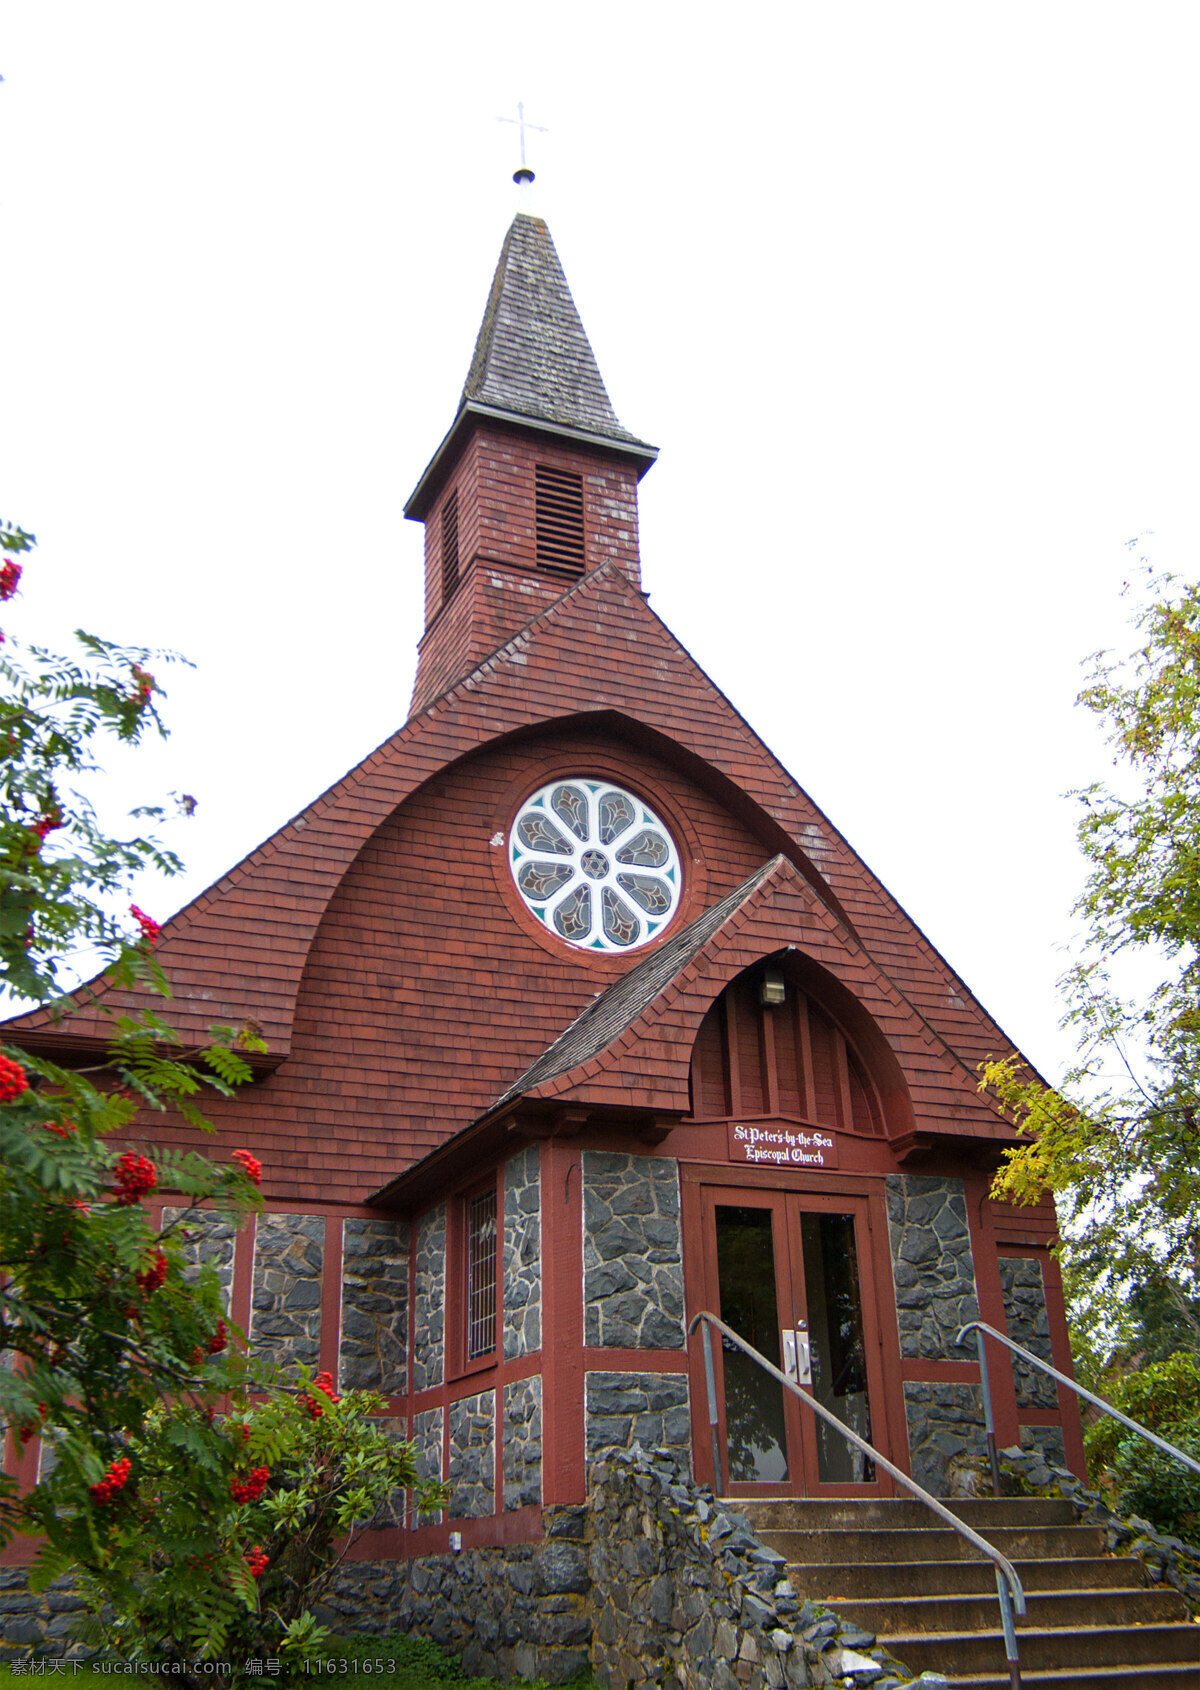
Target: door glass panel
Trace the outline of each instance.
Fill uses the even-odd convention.
[[[772,1212],[767,1208],[716,1206],[716,1244],[721,1319],[776,1366],[780,1367],[780,1330],[777,1305]],[[732,1482],[774,1482],[788,1478],[783,1388],[740,1350],[723,1338],[723,1367],[729,1476]]]
[[[867,1442],[871,1442],[871,1425],[867,1386],[865,1339],[853,1217],[844,1214],[806,1213],[801,1221],[807,1312],[812,1349],[812,1395]],[[875,1479],[874,1463],[851,1445],[834,1429],[815,1417],[819,1479],[824,1482],[866,1482]]]

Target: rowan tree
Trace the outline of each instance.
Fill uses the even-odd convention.
[[[146,1143],[145,1117],[170,1115],[209,1131],[202,1104],[251,1080],[246,1052],[262,1044],[249,1030],[215,1027],[202,1049],[186,1050],[169,1023],[170,986],[155,958],[158,921],[127,901],[132,877],[149,867],[171,875],[180,866],[145,827],[163,817],[159,806],[133,812],[134,829],[115,839],[99,822],[85,787],[104,745],[163,732],[155,671],[166,658],[80,633],[71,659],[0,638],[0,998],[45,1005],[64,1022],[81,1003],[108,1016],[112,1040],[97,1070],[71,1067],[13,1043],[0,1048],[0,1411],[10,1459],[35,1436],[43,1445],[40,1481],[23,1495],[10,1472],[0,1476],[0,1544],[22,1531],[42,1538],[32,1577],[36,1589],[69,1571],[91,1602],[100,1636],[127,1658],[186,1662],[212,1649],[288,1658],[321,1638],[310,1604],[338,1566],[347,1543],[398,1490],[416,1487],[422,1506],[435,1506],[438,1487],[419,1486],[411,1449],[382,1426],[383,1400],[358,1392],[339,1400],[331,1379],[274,1381],[247,1358],[241,1336],[226,1317],[215,1270],[189,1262],[188,1236],[212,1212],[238,1220],[259,1204],[260,1163],[243,1149],[224,1163]],[[82,948],[99,962],[101,977],[163,1007],[112,1011],[106,994],[89,986],[64,990],[64,961]],[[0,524],[0,602],[14,598],[34,536]],[[171,1216],[156,1230],[143,1203],[167,1195]]]

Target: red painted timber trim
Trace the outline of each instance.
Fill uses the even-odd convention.
[[[543,1354],[543,1504],[581,1504],[585,1497],[585,1439],[583,1389],[583,1334],[581,1158],[578,1141],[550,1140],[543,1146],[540,1159],[543,1239],[543,1331],[553,1339]]]
[[[683,1374],[689,1373],[688,1351],[681,1349],[677,1351],[591,1348],[583,1350],[583,1367],[585,1372],[621,1372]]]
[[[978,1384],[980,1377],[978,1362],[963,1362],[928,1360],[905,1358],[902,1363],[901,1376],[904,1383],[931,1383]]]
[[[330,1372],[339,1383],[342,1255],[343,1251],[343,1220],[340,1215],[330,1216],[326,1220],[322,1266],[320,1360],[321,1368]]]
[[[233,1269],[230,1297],[230,1316],[233,1322],[245,1332],[249,1341],[257,1215],[251,1215],[235,1235]]]

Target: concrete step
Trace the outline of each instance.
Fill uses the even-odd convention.
[[[861,1562],[954,1560],[984,1561],[983,1553],[949,1527],[934,1529],[927,1528],[856,1530],[850,1527],[807,1531],[776,1531],[754,1527],[762,1541],[793,1563],[830,1561],[834,1563]],[[1100,1529],[1091,1526],[993,1527],[974,1526],[986,1540],[1008,1558],[1035,1560],[1080,1556],[1090,1559],[1102,1555],[1104,1544]]]
[[[1181,1623],[1114,1628],[1107,1625],[1021,1629],[1017,1635],[1022,1674],[1053,1670],[1067,1672],[1106,1667],[1129,1669],[1142,1666],[1191,1663],[1193,1686],[1200,1683],[1200,1625]],[[1003,1674],[1007,1683],[1005,1645],[999,1626],[975,1633],[906,1631],[888,1634],[879,1640],[915,1673],[927,1670],[969,1679],[971,1674]]]
[[[1118,1666],[1112,1667],[1074,1668],[1032,1672],[1022,1669],[1022,1690],[1196,1690],[1197,1676],[1195,1665],[1185,1663],[1151,1664],[1134,1667]],[[956,1690],[1011,1690],[1011,1680],[1008,1671],[975,1675],[947,1674],[949,1684]]]
[[[1110,1629],[1165,1623],[1187,1623],[1187,1609],[1174,1588],[1141,1588],[1095,1591],[1071,1589],[1028,1595],[1026,1616],[1017,1619],[1018,1631],[1096,1627],[1097,1622]],[[893,1637],[902,1632],[962,1633],[983,1631],[1000,1623],[999,1603],[994,1584],[990,1595],[914,1595],[898,1598],[839,1601],[836,1611],[884,1638],[894,1650]],[[820,1586],[814,1593],[817,1602],[827,1600]]]
[[[788,1571],[796,1590],[813,1594],[814,1599],[839,1604],[849,1598],[868,1599],[914,1595],[937,1596],[996,1592],[993,1563],[981,1559],[974,1561],[947,1561],[822,1564],[793,1564]],[[1071,1558],[1016,1561],[1015,1566],[1026,1592],[1077,1588],[1098,1591],[1120,1588],[1139,1588],[1143,1582],[1140,1563],[1132,1557]]]
[[[811,1530],[853,1526],[858,1529],[882,1529],[937,1528],[939,1516],[917,1499],[783,1498],[749,1503],[735,1498],[721,1506],[744,1512],[756,1531]],[[949,1501],[944,1505],[968,1525],[986,1535],[988,1527],[1070,1526],[1078,1518],[1068,1500],[1048,1498],[976,1498]]]

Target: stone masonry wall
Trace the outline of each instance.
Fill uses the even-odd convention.
[[[540,1375],[505,1386],[503,1399],[504,1413],[502,1429],[503,1491],[503,1509],[507,1511],[541,1503],[542,1478],[542,1384]]]
[[[971,1462],[986,1458],[986,1434],[981,1388],[976,1385],[909,1383],[903,1385],[911,1458],[912,1477],[935,1496],[949,1495],[948,1468],[958,1458]]]
[[[903,1357],[926,1360],[965,1360],[969,1353],[956,1347],[954,1340],[961,1326],[980,1317],[962,1181],[948,1178],[891,1175],[886,1182],[889,1228],[901,1350]],[[913,1477],[935,1494],[947,1493],[947,1464],[956,1456],[975,1453],[983,1444],[983,1412],[978,1387],[906,1383],[904,1389]]]
[[[686,1374],[588,1372],[585,1381],[585,1422],[589,1456],[606,1447],[632,1448],[635,1444],[667,1450],[686,1467],[690,1467],[691,1430],[689,1408],[689,1384]]]
[[[228,1314],[232,1282],[236,1229],[233,1223],[220,1215],[206,1210],[197,1210],[175,1228],[176,1235],[180,1238],[186,1263],[185,1274],[191,1280],[203,1264],[210,1264],[216,1271],[224,1309]],[[162,1229],[179,1222],[185,1211],[179,1208],[163,1208]]]
[[[447,1477],[451,1490],[447,1511],[451,1518],[481,1517],[495,1513],[495,1390],[491,1390],[453,1402],[449,1408],[449,1459]]]
[[[503,1306],[504,1314],[503,1354],[506,1360],[516,1359],[541,1349],[540,1167],[537,1145],[530,1145],[507,1162],[504,1172]]]
[[[325,1225],[323,1216],[268,1214],[257,1216],[254,1256],[252,1305],[249,1338],[254,1353],[284,1368],[299,1363],[315,1366],[319,1359],[321,1328],[321,1299]]]
[[[592,1627],[586,1537],[587,1509],[559,1507],[544,1511],[545,1540],[540,1544],[464,1551],[403,1563],[367,1562],[344,1564],[327,1603],[326,1621],[338,1630],[411,1631],[461,1655],[465,1673],[541,1678],[551,1685],[564,1684],[587,1668]]]
[[[407,1222],[350,1216],[343,1225],[340,1367],[341,1389],[370,1389],[389,1396],[405,1393],[407,1372],[409,1232]]]
[[[415,1318],[412,1389],[415,1393],[442,1384],[444,1359],[444,1310],[446,1271],[446,1208],[443,1203],[417,1220],[414,1291]]]
[[[741,1515],[691,1483],[668,1451],[607,1450],[591,1469],[588,1506],[545,1509],[542,1542],[439,1554],[410,1561],[344,1562],[316,1617],[336,1632],[407,1633],[426,1636],[460,1655],[466,1673],[540,1678],[550,1685],[562,1685],[591,1666],[600,1685],[624,1690],[787,1690],[848,1684],[898,1690],[912,1678],[867,1632],[804,1599],[791,1585],[783,1556],[763,1545]],[[63,1654],[79,1602],[61,1580],[39,1598],[29,1595],[24,1568],[0,1572],[0,1659],[28,1653]],[[911,1690],[945,1690],[945,1679],[929,1673],[911,1683]]]
[[[962,1325],[980,1318],[962,1181],[954,1179],[890,1174],[886,1181],[890,1239],[902,1356],[927,1360],[965,1359],[967,1353],[954,1347],[954,1338]]]
[[[1041,1259],[1024,1256],[1000,1256],[999,1262],[1008,1336],[1034,1354],[1051,1364],[1053,1358]],[[1022,1408],[1055,1409],[1058,1402],[1057,1386],[1053,1380],[1014,1354],[1011,1358],[1018,1406]]]
[[[414,1417],[412,1438],[415,1447],[418,1478],[440,1480],[443,1475],[442,1463],[443,1445],[443,1411],[440,1407],[417,1413]],[[414,1524],[434,1523],[442,1517],[439,1509],[417,1519]]]
[[[673,1159],[603,1152],[584,1152],[583,1161],[585,1344],[594,1347],[680,1349],[684,1347],[684,1310],[678,1165]]]

